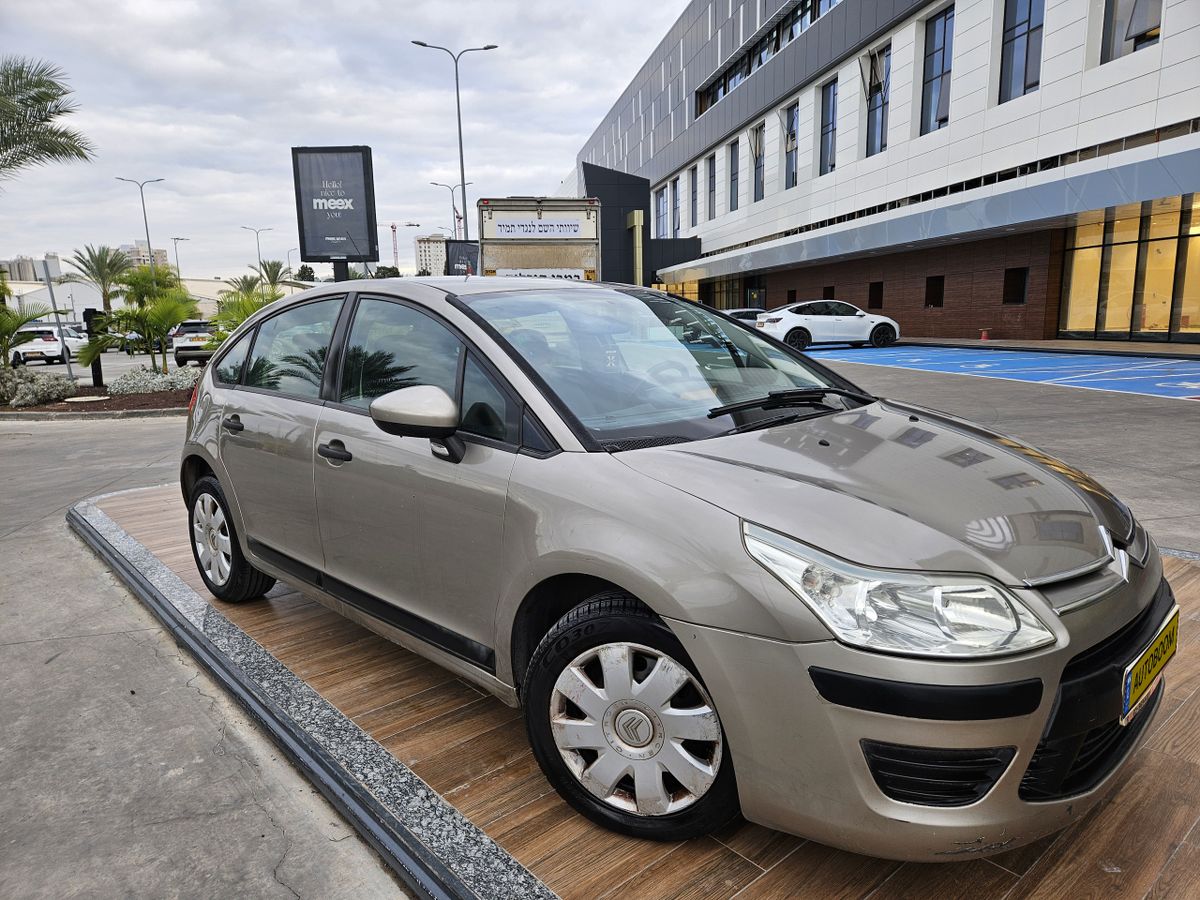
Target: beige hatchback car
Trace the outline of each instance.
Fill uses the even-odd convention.
[[[871,396],[795,350],[711,309],[641,288],[522,279],[369,280],[320,287],[268,306],[228,337],[194,392],[181,471],[196,563],[212,594],[227,602],[252,601],[280,579],[524,709],[530,745],[550,782],[585,816],[627,834],[672,841],[707,833],[736,816],[862,853],[932,862],[1002,851],[1066,826],[1089,812],[1145,735],[1164,694],[1160,673],[1177,648],[1178,612],[1153,542],[1126,507],[1087,476],[1027,445],[939,412]]]

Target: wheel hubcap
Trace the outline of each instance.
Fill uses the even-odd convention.
[[[707,693],[690,671],[667,654],[643,645],[622,642],[603,645],[581,653],[557,678],[550,700],[550,725],[558,751],[572,773],[593,796],[622,811],[648,816],[666,815],[689,807],[708,792],[720,769],[723,745],[720,723]]]
[[[203,493],[196,500],[192,515],[193,540],[200,568],[212,583],[222,587],[228,579],[231,569],[231,545],[228,524],[219,504],[211,494]]]

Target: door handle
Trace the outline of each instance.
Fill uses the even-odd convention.
[[[236,415],[235,416],[223,418],[221,423],[224,428],[230,432],[239,433],[243,431],[245,426]]]
[[[341,441],[334,441],[330,443],[318,445],[317,452],[319,456],[333,461],[342,462],[350,462],[353,458],[353,454],[347,450],[345,448]]]

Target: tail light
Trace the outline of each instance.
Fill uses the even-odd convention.
[[[45,342],[56,342],[57,338],[50,336],[43,336],[39,339]]]
[[[766,323],[772,324],[776,324],[782,321],[782,317],[769,317],[765,319]]]
[[[192,414],[198,397],[201,381],[198,379],[194,387],[187,407],[189,416]]]

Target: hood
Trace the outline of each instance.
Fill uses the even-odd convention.
[[[796,424],[672,446],[620,453],[616,458],[637,471],[744,518],[865,566],[986,574],[1010,586],[1051,581],[1110,559],[1102,526],[1120,543],[1134,528],[1125,508],[1090,477],[1034,448],[950,416],[884,400],[865,407]]]

